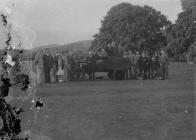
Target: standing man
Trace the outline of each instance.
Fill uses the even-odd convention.
[[[63,68],[64,72],[64,80],[66,83],[69,79],[68,78],[68,72],[69,66],[68,59],[67,52],[65,52],[62,57],[64,61],[63,60],[64,70]]]
[[[133,67],[134,63],[135,59],[134,61],[135,57],[135,56],[131,50],[129,50],[128,53],[131,65],[130,69],[129,70],[130,78],[132,79],[135,77],[134,74],[135,76],[134,72],[134,68]]]
[[[147,53],[147,57],[146,55],[147,59],[147,77],[148,79],[152,77],[152,56],[148,51]]]
[[[56,57],[54,51],[53,51],[51,55],[52,60],[51,61],[52,69],[51,67],[51,72],[50,76],[51,80],[52,83],[56,83],[56,74],[57,70],[56,68],[56,64],[55,60],[56,62],[55,57]]]
[[[90,81],[94,81],[95,80],[95,76],[96,62],[96,57],[92,51],[89,51],[88,62],[88,69],[89,73],[88,71],[89,75],[89,79]]]
[[[167,55],[163,49],[161,52],[160,60],[161,68],[162,80],[167,79],[168,75],[168,70],[169,60]]]
[[[118,45],[119,57],[123,57],[124,55],[124,48],[120,45]]]
[[[50,64],[49,50],[50,49],[47,49],[44,54],[43,57],[44,72],[45,78],[45,83],[50,83],[50,67],[51,69]]]
[[[116,43],[113,41],[112,43],[112,47],[113,53],[115,57],[119,57],[120,56],[119,49]]]
[[[71,56],[72,58],[72,52],[70,51],[69,50],[67,54],[68,66],[68,81],[71,81],[72,79],[71,73],[72,74],[71,72],[73,70],[71,69],[72,63]]]
[[[144,62],[145,54],[143,51],[142,54],[139,58],[138,61],[138,77],[140,77],[144,78]]]
[[[110,44],[109,43],[105,50],[109,57],[110,56],[114,56],[113,49],[112,50],[112,45]]]
[[[58,68],[58,52],[59,52],[57,48],[56,51],[54,53],[54,62],[56,69],[55,75],[56,77],[56,82],[59,82],[58,75],[57,76]]]
[[[149,65],[148,56],[147,52],[143,52],[142,54],[143,62],[143,79],[146,80],[148,79],[148,75]]]
[[[161,73],[160,75],[160,58],[156,50],[155,53],[152,58],[152,70],[153,78],[157,78],[156,79],[160,77]]]
[[[138,77],[139,69],[139,65],[138,60],[140,59],[140,55],[138,50],[136,53],[136,55],[134,55],[134,59],[133,68],[135,75],[136,80]]]
[[[125,71],[125,77],[126,77],[125,79],[127,80],[127,79],[130,79],[130,69],[131,69],[130,66],[127,71]],[[127,51],[124,52],[123,58],[126,58],[129,59],[129,52]],[[131,63],[131,62],[130,63]],[[130,64],[131,65],[131,64]]]

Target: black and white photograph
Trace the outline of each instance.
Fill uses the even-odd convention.
[[[0,140],[196,140],[196,107],[195,103],[196,97],[195,87],[196,69],[195,65],[196,61],[196,0],[0,0]]]

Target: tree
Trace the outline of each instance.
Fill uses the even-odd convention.
[[[171,56],[176,57],[185,56],[193,49],[190,49],[190,48],[196,40],[196,12],[195,14],[196,8],[196,1],[194,0],[181,0],[182,2],[183,9],[184,11],[180,13],[179,12],[178,18],[175,24],[171,25],[168,29],[167,27],[167,36],[168,44],[167,48],[170,53]]]
[[[195,41],[190,48],[190,57],[192,58],[196,57],[196,39]]]
[[[177,22],[176,20],[176,24],[171,25],[170,28],[167,29],[168,45],[168,49],[169,47],[172,51],[173,49],[173,53],[178,54],[182,54],[186,52],[193,43],[195,40],[196,31],[195,20],[193,13],[192,15],[192,10],[188,10],[190,11],[187,11],[180,13]]]
[[[196,11],[196,0],[181,0],[181,4],[182,4],[183,11],[193,9],[191,10],[195,9]]]
[[[166,38],[163,32],[165,28],[169,26],[171,24],[170,23],[166,17],[167,16],[162,15],[161,12],[157,11],[151,7],[147,6],[135,6],[131,4],[127,3],[121,3],[111,8],[107,14],[101,22],[101,27],[99,31],[99,33],[94,36],[94,40],[92,44],[91,49],[97,50],[97,49],[106,47],[109,43],[113,42],[113,41],[120,45],[126,49],[131,49],[136,50],[134,49],[143,50],[154,50],[160,48],[160,46],[162,46],[166,45]]]

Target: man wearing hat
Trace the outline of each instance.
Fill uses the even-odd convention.
[[[162,80],[163,78],[163,80],[167,78],[168,76],[168,70],[169,60],[167,55],[163,49],[161,52],[160,58],[161,70]]]

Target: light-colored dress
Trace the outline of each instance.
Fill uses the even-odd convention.
[[[62,68],[62,63],[63,65],[62,59],[62,55],[58,55],[58,70],[57,74],[58,76],[59,82],[63,82],[64,80],[64,72]]]

